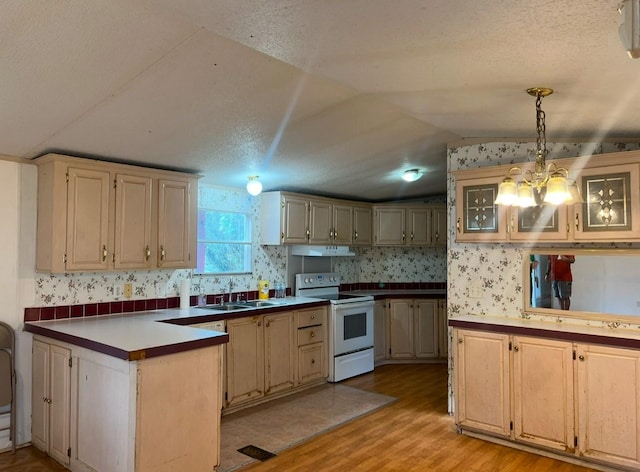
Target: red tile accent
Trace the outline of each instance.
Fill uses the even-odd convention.
[[[117,302],[110,302],[110,313],[114,314],[115,313],[122,313],[123,306],[123,302],[119,301],[115,301]]]
[[[177,297],[169,297],[167,300],[167,308],[175,308],[179,307],[179,298]]]
[[[103,315],[110,314],[111,307],[109,302],[103,302],[98,304],[98,315]]]
[[[134,310],[134,301],[128,300],[122,302],[122,312],[125,313],[133,312]]]
[[[86,304],[85,307],[85,316],[94,316],[98,314],[98,304]]]
[[[55,313],[55,319],[66,319],[70,317],[70,306],[57,306],[54,311]]]
[[[71,305],[70,316],[72,318],[84,317],[84,310],[85,306],[83,305],[73,305],[72,307]]]
[[[159,309],[166,309],[167,307],[167,299],[165,298],[159,298],[161,299],[157,299],[156,308]]]
[[[39,321],[40,319],[40,313],[41,309],[39,308],[25,308],[24,321],[26,322]]]
[[[134,303],[134,311],[145,311],[146,309],[146,301],[144,300],[135,300]]]
[[[42,307],[40,311],[40,320],[53,320],[55,317],[55,308],[53,307]]]
[[[157,300],[155,299],[150,299],[146,301],[146,309],[149,310],[156,310],[157,308]]]

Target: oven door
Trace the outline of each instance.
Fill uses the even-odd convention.
[[[332,306],[334,316],[333,323],[334,347],[333,355],[336,356],[372,347],[374,342],[373,327],[373,301],[367,301],[365,302],[360,302],[336,304]]]

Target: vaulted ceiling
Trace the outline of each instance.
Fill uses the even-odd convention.
[[[629,59],[618,36],[618,0],[55,0],[3,0],[0,4],[0,154],[32,158],[52,151],[199,172],[207,183],[243,189],[249,175],[259,175],[266,190],[288,190],[374,201],[442,194],[446,191],[446,143],[469,137],[535,138],[535,100],[524,92],[530,86],[554,87],[555,93],[544,100],[548,140],[555,136],[594,139],[640,136],[640,60]],[[409,185],[398,178],[403,170],[416,167],[426,172],[422,179]]]

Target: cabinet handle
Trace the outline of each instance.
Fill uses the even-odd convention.
[[[315,315],[311,315],[310,319],[313,320],[315,319]]]
[[[309,240],[310,240],[310,231],[308,228],[306,231],[306,239]]]
[[[269,321],[266,321],[265,323],[265,327],[269,327],[270,325]],[[258,325],[259,327],[259,322]]]
[[[463,343],[463,339],[461,338],[459,338],[458,341],[459,344],[462,344]]]
[[[333,238],[335,241],[338,237],[338,232],[335,230],[334,230],[333,234]]]
[[[439,234],[437,231],[435,234],[435,240],[438,241],[439,239]]]
[[[575,220],[575,227],[576,231],[579,231],[579,215],[580,214],[576,213]]]
[[[402,241],[405,241],[406,239],[406,235],[404,231],[402,234]]]
[[[145,249],[145,260],[149,260],[151,254],[149,245],[147,245]]]
[[[579,355],[578,358],[580,361],[584,361],[585,360],[585,356],[583,355]]]
[[[410,236],[412,242],[414,239],[414,233],[412,232]]]
[[[315,359],[312,359],[311,362],[312,365],[315,364]]]
[[[261,322],[259,320],[257,323],[257,326],[261,326]]]
[[[160,246],[160,258],[162,262],[165,258],[166,254],[164,247],[165,246]]]
[[[315,332],[312,331],[310,334],[310,337],[313,338],[315,337]]]
[[[515,347],[513,348],[515,352],[518,352],[519,351],[519,347],[516,345],[517,346],[513,346]]]
[[[102,262],[106,261],[106,260],[108,254],[106,245],[103,245],[102,254]]]
[[[457,218],[456,226],[457,232],[460,233],[460,217]]]
[[[354,234],[354,238],[356,242],[358,239],[358,233],[357,230]]]

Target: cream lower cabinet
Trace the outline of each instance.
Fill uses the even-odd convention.
[[[472,330],[454,329],[455,406],[456,422],[459,428],[488,434],[564,454],[637,470],[640,465],[640,351],[574,343],[526,336],[516,336]]]
[[[389,358],[394,359],[409,359],[432,358],[438,357],[438,345],[439,341],[438,326],[439,322],[438,309],[438,299],[394,299],[389,302]]]
[[[219,466],[220,415],[221,401],[219,393],[221,346],[214,346],[136,361],[124,360],[86,349],[39,337],[33,341],[33,360],[32,436],[34,445],[75,472],[171,472],[177,470],[209,472]]]
[[[34,446],[46,453],[62,464],[68,465],[70,458],[70,420],[71,376],[71,351],[66,348],[40,341],[34,339],[32,349],[32,441]]]
[[[374,303],[374,358],[375,362],[381,362],[385,360],[387,356],[387,324],[386,320],[387,300],[379,300]]]
[[[229,342],[226,346],[226,390],[224,406],[226,412],[230,412],[259,401],[264,401],[265,397],[285,395],[300,386],[325,380],[327,376],[326,358],[326,308],[322,307],[235,319],[227,321],[227,331],[229,335]]]

